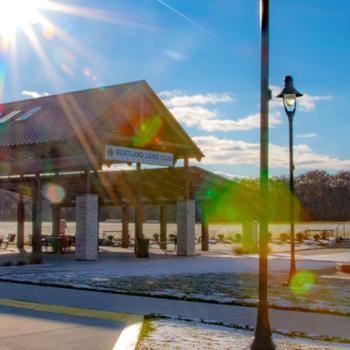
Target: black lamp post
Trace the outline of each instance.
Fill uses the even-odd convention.
[[[268,159],[268,103],[271,97],[269,86],[269,0],[260,0],[261,20],[261,48],[260,57],[261,61],[260,70],[260,190],[261,202],[265,202],[268,206],[268,180],[269,176]],[[259,271],[258,294],[259,299],[257,311],[257,318],[254,338],[250,348],[253,350],[274,350],[275,346],[272,340],[272,334],[269,320],[267,291],[268,281],[268,210],[265,209],[261,214],[260,221],[259,256]]]
[[[290,213],[290,225],[291,247],[290,269],[289,273],[289,277],[288,281],[289,283],[296,272],[295,255],[295,221],[294,198],[294,170],[293,147],[293,119],[296,109],[297,98],[304,95],[296,90],[293,84],[293,80],[292,76],[286,76],[284,80],[285,85],[281,93],[276,96],[283,99],[284,108],[288,118],[289,126],[289,167],[290,203],[289,207]]]

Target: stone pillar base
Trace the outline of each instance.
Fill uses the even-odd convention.
[[[94,194],[84,194],[76,197],[76,260],[97,260],[98,238],[98,195]]]
[[[195,254],[195,200],[182,200],[177,202],[176,206],[177,226],[177,255],[182,256],[191,256]]]

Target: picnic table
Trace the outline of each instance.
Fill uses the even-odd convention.
[[[71,247],[74,246],[75,242],[75,238],[74,236],[66,235],[61,235],[55,236],[53,235],[43,236],[41,244],[45,247],[47,253],[49,247],[51,246],[54,253],[58,253],[62,254],[71,252]]]

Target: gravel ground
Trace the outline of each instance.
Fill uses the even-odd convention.
[[[162,350],[166,349],[173,350],[186,350],[190,349],[211,350],[215,349],[222,350],[230,350],[235,349],[239,350],[248,349],[252,341],[253,332],[244,330],[233,329],[228,327],[210,325],[197,322],[189,322],[173,320],[166,320],[162,319],[151,321],[151,330],[143,339],[138,346],[138,350]],[[350,345],[297,338],[291,338],[274,334],[274,341],[278,349],[289,350],[327,350],[334,349],[341,350],[350,349]]]

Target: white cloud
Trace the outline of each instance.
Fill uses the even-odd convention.
[[[23,90],[21,93],[22,95],[31,97],[32,98],[37,98],[45,96],[49,96],[49,93],[48,92],[38,93],[40,92],[33,91]]]
[[[226,92],[222,93],[209,93],[205,94],[185,95],[181,91],[177,90],[171,91],[163,91],[158,94],[163,100],[163,101],[167,106],[169,108],[181,107],[193,105],[200,105],[213,104],[233,102],[233,98],[230,94]]]
[[[317,134],[315,133],[305,133],[303,134],[299,134],[295,136],[298,138],[313,138],[317,137]]]
[[[206,156],[202,162],[208,164],[254,165],[259,166],[259,157],[260,145],[257,143],[250,143],[239,140],[225,139],[220,139],[214,136],[200,136],[193,138],[194,142],[198,145]],[[294,146],[295,164],[298,169],[326,169],[341,170],[350,168],[350,160],[343,160],[324,154],[315,153],[308,145],[298,144]],[[289,164],[288,147],[271,144],[269,146],[270,151],[269,160],[270,167],[275,168],[288,168]]]
[[[317,101],[321,101],[330,100],[334,98],[330,95],[320,96],[315,96],[305,93],[303,93],[305,94],[301,97],[297,99],[297,103],[300,108],[301,111],[308,112],[315,110]],[[270,102],[270,108],[274,109],[275,108],[280,108],[284,105],[283,104],[281,99],[276,97],[282,90],[282,87],[273,85],[272,86],[271,84],[270,89],[272,93],[272,99]]]
[[[312,96],[307,94],[303,94],[305,95],[298,99],[298,104],[299,104],[302,111],[311,111],[315,110],[317,101],[331,100],[333,97],[329,95],[323,96]]]
[[[231,94],[226,92],[222,93],[213,93],[190,95],[186,95],[177,89],[172,91],[163,91],[159,93],[159,95],[167,106],[172,114],[176,117],[179,122],[189,127],[194,127],[208,132],[219,131],[247,131],[253,129],[259,128],[260,124],[260,118],[259,114],[253,114],[237,119],[223,119],[219,117],[219,111],[205,107],[205,105],[214,104],[228,103],[234,100]],[[270,126],[272,127],[281,123],[280,112],[276,111],[271,113],[270,114]]]
[[[236,131],[247,131],[260,128],[260,113],[252,114],[238,118],[222,118],[218,110],[207,105],[217,105],[225,103],[230,103],[234,101],[233,95],[227,92],[219,93],[210,93],[189,95],[180,90],[166,90],[159,93],[159,96],[179,122],[189,127],[194,127],[208,132],[223,131],[229,132]],[[283,88],[273,85],[270,87],[273,99],[270,102],[270,118],[269,123],[271,128],[282,123],[281,115],[282,101],[275,97]],[[316,107],[317,101],[329,100],[333,97],[329,95],[325,96],[314,96],[307,94],[297,100],[301,111],[313,111]],[[308,138],[315,137],[315,134],[310,133],[298,137],[303,138]]]
[[[168,50],[164,51],[164,54],[170,58],[177,61],[183,61],[187,60],[187,56],[179,52],[171,50]]]
[[[231,119],[220,119],[216,110],[210,110],[201,106],[188,106],[184,107],[180,107],[170,108],[170,112],[174,115],[179,122],[189,127],[196,127],[207,132],[222,131],[246,131],[259,128],[260,124],[260,117],[259,113],[246,116],[235,120]],[[281,123],[280,112],[273,113],[270,113],[270,126],[273,127]]]

